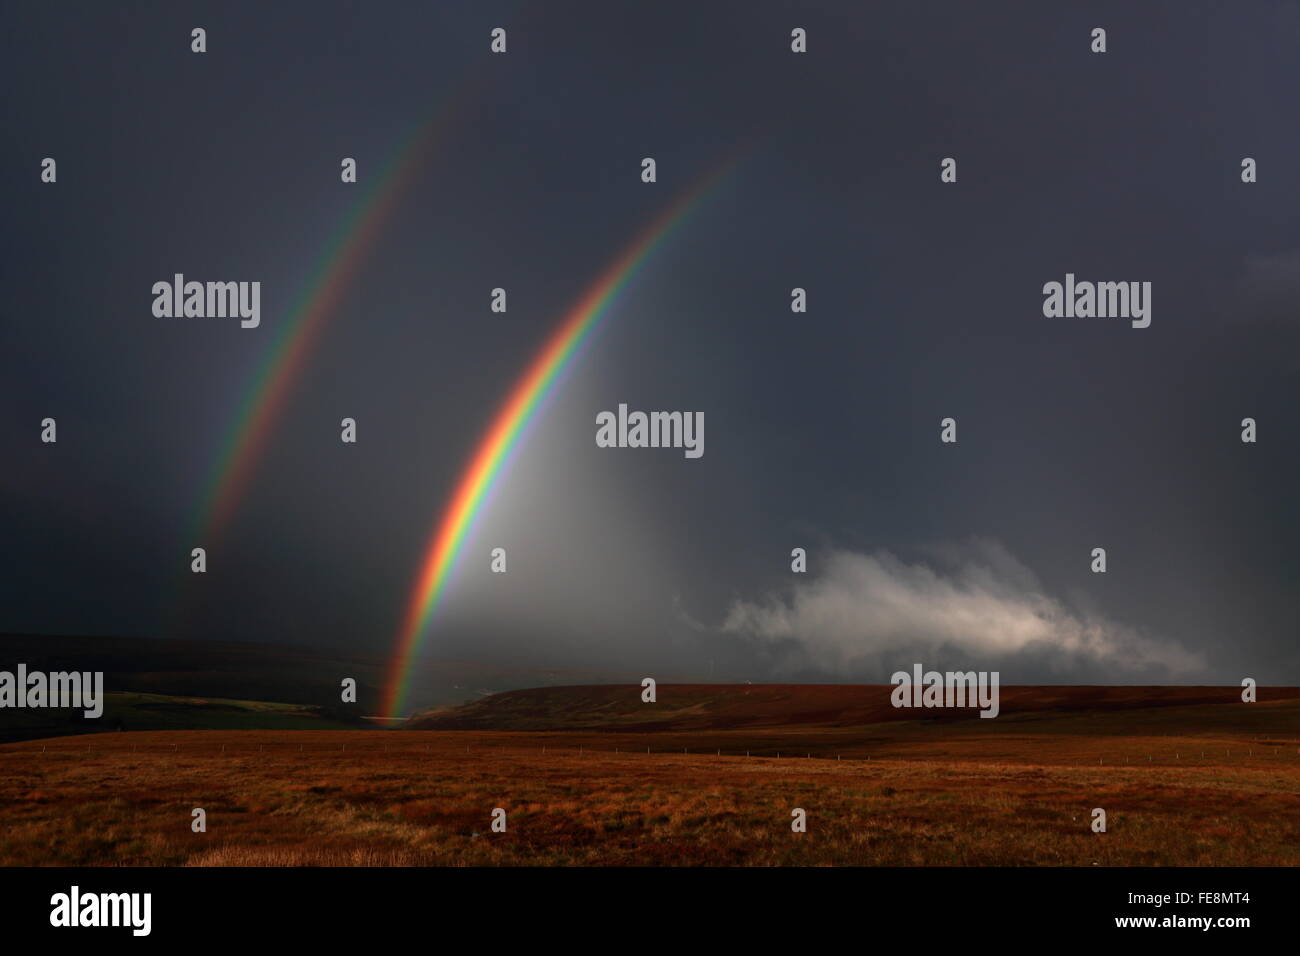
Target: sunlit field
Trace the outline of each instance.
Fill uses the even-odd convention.
[[[1068,714],[1007,721],[905,721],[870,726],[708,730],[690,733],[406,731],[226,731],[126,732],[19,742],[0,747],[0,863],[7,865],[1082,865],[1295,865],[1300,863],[1300,701],[1255,705],[1178,707],[1144,715]],[[1248,725],[1178,734],[1175,726],[1212,726],[1218,712]],[[1106,809],[1108,833],[1091,833],[1091,810]],[[791,832],[792,809],[807,811],[807,833]],[[507,811],[506,833],[490,830],[494,807]],[[192,809],[207,813],[207,833],[191,832]],[[1143,724],[1143,733],[1123,733],[1123,725]]]

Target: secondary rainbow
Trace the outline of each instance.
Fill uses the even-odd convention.
[[[660,245],[680,225],[731,163],[726,164],[706,177],[665,211],[615,260],[586,291],[541,348],[507,396],[475,450],[433,532],[404,616],[384,688],[381,713],[390,720],[401,716],[413,666],[433,613],[438,607],[463,546],[494,485],[542,403],[620,293]]]
[[[225,527],[242,497],[261,454],[314,345],[411,182],[454,115],[460,111],[469,98],[461,95],[434,112],[433,117],[413,125],[398,143],[386,165],[369,178],[362,172],[361,181],[371,183],[330,237],[316,265],[266,351],[220,449],[203,495],[192,538],[205,541]]]

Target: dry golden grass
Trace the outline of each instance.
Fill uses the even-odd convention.
[[[1300,865],[1300,753],[1290,737],[1253,733],[1188,736],[1092,736],[1008,725],[995,734],[975,723],[970,730],[897,724],[892,728],[806,728],[797,733],[717,731],[698,735],[336,731],[328,732],[195,731],[107,734],[0,746],[0,864],[9,865],[1092,865]],[[1106,808],[1110,832],[1090,833],[1091,808]],[[496,806],[508,810],[508,832],[490,832],[490,813]],[[793,807],[808,811],[808,833],[791,833]],[[208,832],[191,833],[191,809],[207,810]]]

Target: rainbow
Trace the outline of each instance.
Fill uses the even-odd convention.
[[[401,717],[411,673],[429,622],[440,603],[463,546],[491,494],[494,485],[547,396],[615,300],[649,258],[733,164],[726,161],[667,209],[607,268],[574,305],[525,370],[503,402],[475,450],[434,530],[410,597],[387,674],[382,699],[382,715],[390,720]]]
[[[227,525],[244,493],[261,454],[314,345],[413,179],[454,115],[469,99],[462,95],[436,111],[431,118],[414,124],[401,138],[385,166],[372,178],[361,172],[361,181],[370,183],[329,238],[318,261],[266,351],[218,453],[201,500],[191,540],[207,540]]]
[[[215,456],[181,549],[184,555],[197,543],[211,550],[215,541],[228,525],[250,481],[252,474],[314,345],[421,164],[453,111],[444,107],[427,122],[414,123],[400,139],[387,163],[372,180],[361,170],[360,181],[368,184],[329,238],[284,321],[279,322]],[[177,594],[167,612],[170,628],[183,629],[191,612],[188,603],[194,596],[188,562],[179,562]]]

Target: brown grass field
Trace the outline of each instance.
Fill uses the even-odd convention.
[[[1236,688],[1003,688],[1003,715],[995,720],[888,708],[888,688],[713,686],[661,687],[651,722],[636,687],[554,688],[505,694],[416,722],[467,728],[394,731],[174,731],[104,733],[0,745],[0,865],[1025,865],[1297,865],[1300,855],[1300,689],[1260,689],[1260,703],[1241,704]],[[1089,826],[1094,806],[1108,811],[1108,833],[1093,834]],[[508,811],[508,832],[491,833],[489,816],[496,806]],[[206,809],[208,832],[191,833],[191,809]],[[791,809],[807,810],[808,832],[791,832]]]

